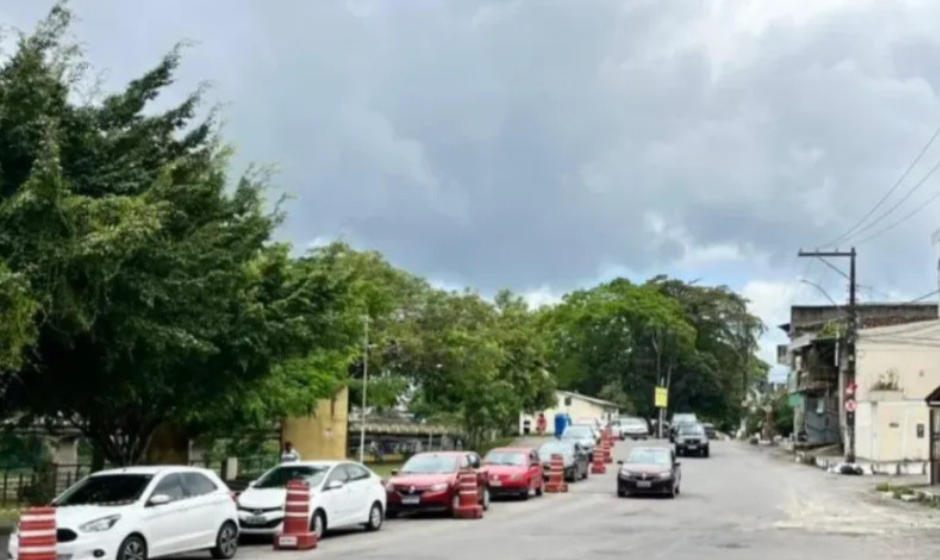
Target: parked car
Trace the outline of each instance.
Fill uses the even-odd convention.
[[[550,475],[552,454],[561,454],[564,461],[564,476],[567,481],[574,482],[588,478],[590,460],[587,451],[576,441],[562,439],[543,443],[538,450],[538,455],[544,469],[544,475],[547,479]]]
[[[487,453],[483,460],[489,476],[488,486],[492,497],[506,495],[512,495],[527,499],[532,495],[542,496],[544,488],[544,480],[542,463],[536,450],[529,448],[496,448]]]
[[[399,471],[393,471],[391,480],[386,484],[388,511],[390,517],[406,512],[424,511],[447,512],[453,514],[459,504],[460,496],[457,482],[459,469],[472,469],[476,475],[478,496],[483,509],[487,510],[490,504],[489,473],[477,453],[470,451],[453,451],[451,452],[425,452],[414,455],[405,463]]]
[[[709,439],[704,427],[699,424],[683,424],[678,427],[678,432],[675,439],[676,454],[680,456],[695,454],[705,457],[709,457],[710,451]]]
[[[238,496],[238,516],[241,533],[256,535],[274,535],[280,532],[283,524],[287,484],[293,480],[305,480],[310,487],[309,525],[311,531],[322,537],[327,530],[360,526],[372,531],[378,531],[383,524],[386,508],[386,494],[381,478],[362,464],[348,461],[304,461],[278,465],[265,473]]]
[[[52,502],[55,509],[57,532],[56,552],[59,558],[137,560],[208,550],[215,559],[229,559],[236,555],[238,547],[238,530],[236,504],[227,486],[212,471],[197,468],[160,466],[156,467],[131,467],[97,472],[77,482]],[[9,558],[18,558],[19,529],[11,535],[8,545]]]
[[[635,494],[663,494],[674,499],[681,491],[681,466],[672,450],[667,448],[651,447],[637,447],[632,450],[626,461],[618,461],[619,470],[617,478],[617,495],[622,498]]]
[[[591,425],[575,424],[567,427],[559,439],[566,441],[570,441],[578,443],[587,453],[589,462],[593,460],[593,455],[599,438],[599,434]]]
[[[649,426],[645,419],[632,417],[624,417],[619,420],[619,433],[620,439],[625,439],[629,438],[635,440],[641,439],[646,440],[649,436]]]
[[[674,442],[676,434],[680,426],[684,424],[698,424],[697,416],[693,413],[675,413],[673,416],[669,429],[669,438],[670,442]]]

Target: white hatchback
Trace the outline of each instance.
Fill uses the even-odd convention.
[[[241,534],[274,535],[281,531],[283,522],[287,483],[292,480],[303,479],[310,485],[309,527],[320,537],[329,529],[358,526],[374,531],[380,529],[384,520],[386,508],[386,490],[380,477],[362,464],[348,461],[306,461],[286,463],[273,468],[265,473],[238,496],[238,514]]]
[[[227,559],[236,555],[238,544],[237,507],[229,489],[211,470],[187,467],[160,466],[156,467],[134,467],[102,471],[82,479],[53,501],[56,511],[57,537],[57,555],[60,560],[139,560],[210,549],[214,558]],[[18,529],[10,538],[8,548],[11,558],[18,558],[19,538]]]

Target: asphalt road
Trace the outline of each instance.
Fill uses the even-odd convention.
[[[350,532],[326,537],[314,552],[272,552],[270,544],[244,545],[237,556],[243,560],[294,560],[301,557],[367,560],[553,560],[586,560],[631,557],[650,559],[732,559],[761,560],[823,558],[827,560],[903,558],[907,560],[935,559],[940,552],[940,512],[914,505],[880,499],[873,491],[872,477],[843,477],[787,462],[738,442],[714,442],[710,459],[682,458],[683,478],[682,495],[676,499],[615,497],[615,469],[570,486],[570,493],[517,502],[495,502],[483,520],[457,520],[442,518],[407,518],[390,521],[377,533]],[[620,443],[615,452],[620,458],[627,455],[630,444]]]

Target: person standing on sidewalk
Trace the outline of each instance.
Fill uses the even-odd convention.
[[[289,441],[285,442],[283,451],[281,457],[281,462],[283,463],[296,462],[301,460],[301,456],[297,450],[293,448],[292,443]]]

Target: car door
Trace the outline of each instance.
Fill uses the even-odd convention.
[[[221,526],[220,509],[224,500],[232,500],[229,496],[219,491],[218,487],[212,480],[202,473],[194,471],[180,473],[179,476],[186,492],[190,511],[193,516],[194,522],[192,529],[194,533],[193,538],[201,545],[213,545],[215,541],[218,530]]]
[[[372,494],[370,486],[371,480],[371,474],[363,467],[353,463],[348,463],[344,465],[347,474],[347,481],[346,485],[349,490],[348,494],[349,506],[349,514],[350,523],[363,523],[368,521],[369,512],[372,504]]]
[[[322,503],[327,515],[327,527],[338,527],[348,525],[351,513],[350,492],[348,485],[348,473],[343,464],[338,464],[329,473],[322,487]],[[330,488],[331,484],[338,481],[343,484],[337,488]]]
[[[178,473],[170,473],[163,476],[156,485],[145,503],[143,518],[149,535],[148,541],[150,556],[159,556],[187,551],[198,547],[196,536],[198,531],[194,528],[198,521],[190,508],[191,503]],[[150,499],[157,495],[166,495],[170,497],[171,502],[158,505],[150,505]]]

